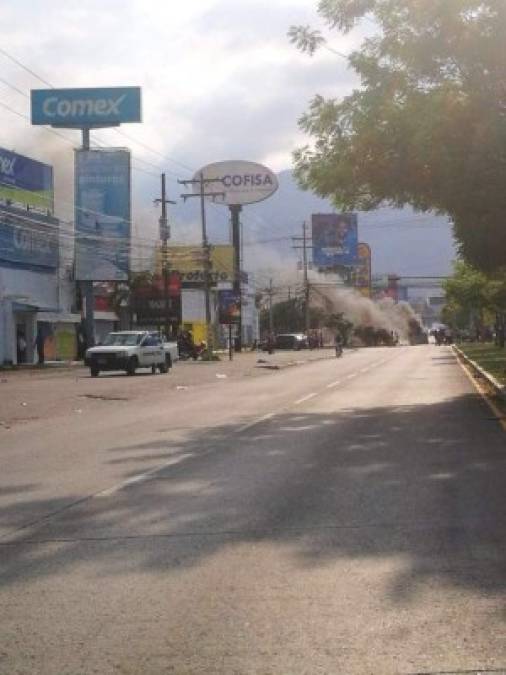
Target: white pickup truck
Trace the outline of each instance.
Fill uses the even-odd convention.
[[[138,368],[151,368],[153,375],[157,369],[162,373],[167,373],[178,356],[177,343],[163,342],[159,334],[146,331],[121,331],[109,333],[102,344],[88,349],[85,356],[85,365],[89,366],[92,378],[98,376],[101,371],[112,371],[123,370],[129,375],[134,375]]]

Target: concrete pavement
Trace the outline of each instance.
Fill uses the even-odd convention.
[[[343,359],[313,363],[260,377],[216,380],[194,389],[168,391],[156,400],[114,402],[77,415],[36,421],[1,432],[0,521],[0,673],[415,673],[499,671],[506,666],[505,596],[506,570],[505,434],[447,349],[424,347],[363,350]]]

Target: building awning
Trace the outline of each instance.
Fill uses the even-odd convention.
[[[35,305],[27,303],[13,302],[12,307],[13,312],[23,312],[27,313],[28,312],[32,313],[40,311],[39,307]]]
[[[57,323],[68,323],[79,324],[82,319],[81,315],[76,313],[65,312],[47,311],[39,310],[39,313],[37,317],[37,321],[56,324]]]

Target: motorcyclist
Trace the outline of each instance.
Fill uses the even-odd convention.
[[[343,351],[343,339],[340,333],[341,332],[337,332],[334,339],[335,349],[336,353],[336,357],[340,357],[342,355]]]

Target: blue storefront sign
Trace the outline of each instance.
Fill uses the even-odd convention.
[[[342,214],[313,214],[312,219],[312,230],[313,264],[320,269],[331,269],[343,266],[352,266],[358,263],[358,224],[357,215],[352,213]]]
[[[51,166],[37,161],[25,156],[0,148],[0,199],[7,200],[33,207],[37,207],[49,211],[53,211],[53,170]]]
[[[137,87],[113,87],[107,88],[31,90],[31,120],[33,125],[47,125],[77,128],[98,126],[115,125],[126,122],[141,122],[141,89]]]
[[[58,233],[59,223],[57,219],[30,211],[0,205],[0,263],[7,263],[29,268],[40,268],[55,269],[58,265],[59,256]]]
[[[76,279],[82,281],[119,281],[128,279],[130,242],[130,153],[125,149],[102,150],[78,150],[75,155],[76,239]]]

